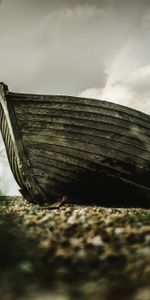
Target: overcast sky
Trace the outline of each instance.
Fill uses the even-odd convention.
[[[75,0],[0,0],[0,80],[8,84],[10,90],[21,92],[31,92],[53,94],[64,94],[103,99],[123,104],[150,113],[150,0],[87,0],[83,1]],[[11,194],[16,192],[18,188],[14,182],[10,173],[5,155],[0,156],[0,187],[4,193]],[[3,148],[2,142],[0,142],[0,149]]]

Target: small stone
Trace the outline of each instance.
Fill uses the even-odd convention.
[[[138,254],[143,255],[149,257],[150,257],[150,247],[146,246],[148,247],[141,248],[140,247],[137,251]]]
[[[104,244],[104,243],[100,236],[96,236],[92,238],[93,239],[88,240],[88,243],[93,245],[94,246],[103,246]]]
[[[82,258],[86,257],[86,253],[84,249],[79,249],[81,250],[77,251],[77,256],[78,258]]]
[[[76,222],[77,224],[77,216],[74,214],[68,218],[68,222],[67,223],[71,225],[75,224]]]
[[[149,234],[145,236],[145,239],[146,243],[150,244],[150,234]]]
[[[114,232],[115,232],[116,235],[121,235],[124,231],[124,229],[120,227],[121,228],[117,227],[119,228],[116,228]]]
[[[50,240],[46,239],[46,240],[41,241],[39,247],[41,250],[45,250],[49,249],[51,244]]]
[[[21,264],[19,266],[19,268],[23,271],[28,273],[32,273],[33,269],[33,267],[30,261],[25,261],[21,262]]]
[[[135,297],[135,300],[149,300],[150,298],[150,288],[146,287],[148,288],[143,288],[139,289]]]

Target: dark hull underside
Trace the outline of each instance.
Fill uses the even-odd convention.
[[[122,106],[104,101],[89,99],[66,96],[53,96],[11,93],[4,84],[1,84],[0,109],[1,131],[4,140],[9,161],[14,175],[21,188],[21,191],[28,199],[40,202],[52,202],[64,196],[85,199],[92,202],[96,199],[112,197],[118,197],[122,201],[126,201],[127,197],[137,197],[141,201],[150,198],[150,184],[149,180],[150,172],[150,116],[135,110]]]

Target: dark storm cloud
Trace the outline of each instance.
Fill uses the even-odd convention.
[[[3,6],[3,10],[0,17],[2,49],[1,54],[3,67],[0,72],[0,76],[6,81],[10,82],[10,87],[22,90],[27,90],[31,88],[40,92],[57,93],[67,93],[76,94],[88,86],[92,86],[99,81],[99,77],[103,78],[101,81],[103,85],[105,80],[105,75],[98,55],[103,55],[103,47],[99,47],[99,27],[103,20],[104,16],[102,11],[88,6],[78,6],[74,8],[70,8],[64,0],[63,5],[56,9],[61,1],[56,1],[54,5],[50,2],[44,1],[41,6],[41,1],[31,1],[20,1],[14,0],[12,4],[5,0]],[[11,71],[15,68],[15,74]],[[7,63],[4,62],[7,56]]]
[[[56,1],[40,0],[4,0],[0,14],[0,35],[1,33],[0,58],[1,67],[0,74],[0,79],[6,81],[11,88],[22,91],[33,91],[51,93],[62,93],[77,94],[83,90],[94,86],[104,87],[107,75],[106,69],[109,61],[112,61],[116,55],[127,41],[137,30],[137,24],[142,22],[143,11],[149,6],[147,1],[117,1],[108,0],[102,1],[92,1],[54,0]]]
[[[53,93],[67,93],[76,94],[83,90],[87,87],[91,87],[96,84],[103,86],[106,80],[105,67],[106,60],[111,59],[128,35],[128,32],[132,26],[132,19],[136,18],[134,12],[132,18],[130,12],[128,15],[129,20],[127,26],[118,26],[119,21],[126,22],[124,14],[117,15],[117,11],[112,11],[118,1],[62,1],[58,0],[54,1],[25,0],[3,0],[3,10],[0,17],[2,49],[5,49],[1,52],[2,64],[0,75],[6,81],[10,82],[10,87],[17,89],[24,90],[32,89],[34,91]],[[11,71],[15,68],[15,74]],[[115,35],[113,33],[114,29]]]

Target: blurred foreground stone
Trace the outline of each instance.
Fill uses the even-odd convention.
[[[44,209],[38,205],[30,204],[20,197],[0,197],[0,299],[6,300],[19,299],[23,300],[27,299],[40,300],[66,300],[70,299],[109,300],[113,299],[118,300],[131,300],[150,300],[150,210],[137,208],[105,208],[97,206],[83,206],[67,204],[57,209]]]

